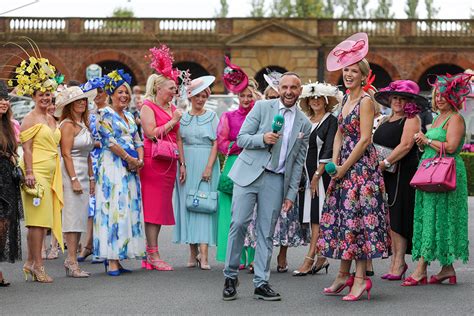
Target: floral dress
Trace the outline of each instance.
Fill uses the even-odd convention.
[[[102,114],[102,119],[99,126],[99,131],[103,150],[98,160],[98,166],[96,194],[96,208],[94,216],[94,233],[93,248],[94,256],[114,260],[120,260],[130,258],[142,259],[145,254],[145,247],[143,219],[140,184],[138,173],[128,171],[122,159],[111,151],[109,147],[115,144],[130,152],[143,145],[139,137],[138,130],[133,117],[130,113],[124,111],[127,122],[111,108],[105,108]]]
[[[370,145],[362,156],[347,172],[341,180],[332,179],[328,188],[320,222],[320,235],[316,246],[323,256],[330,258],[346,260],[360,260],[390,256],[389,213],[385,198],[385,187],[381,171],[378,166],[378,160],[374,145]],[[338,165],[342,165],[347,160],[360,138],[360,101],[344,119],[341,112],[338,118],[339,129],[342,133],[343,139]]]
[[[95,142],[100,142],[100,136],[98,128],[99,121],[101,120],[101,110],[98,110],[97,113],[91,113],[89,117],[89,123],[92,136]],[[102,147],[94,147],[90,154],[92,165],[93,174],[97,183],[98,180],[98,160],[100,155],[102,151]],[[93,217],[95,213],[96,201],[95,195],[91,195],[89,201],[88,217]]]

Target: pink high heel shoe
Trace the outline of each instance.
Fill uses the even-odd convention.
[[[370,278],[365,277],[361,277],[355,276],[355,278],[357,278],[364,279],[366,284],[365,285],[365,289],[357,296],[356,296],[352,294],[347,295],[342,298],[343,301],[356,301],[360,300],[360,299],[366,290],[367,292],[367,299],[370,300],[370,292],[372,288],[372,283]]]
[[[352,288],[354,281],[354,276],[349,273],[345,272],[339,271],[339,274],[342,276],[348,276],[348,278],[344,284],[340,285],[337,289],[333,290],[330,288],[324,288],[323,293],[324,295],[331,296],[339,294],[339,293],[347,287],[350,289]]]
[[[147,256],[146,260],[142,260],[142,268],[146,268],[148,270],[168,271],[172,271],[174,270],[172,266],[166,262],[160,259],[154,259],[151,255],[151,254],[158,253],[158,247],[151,247],[147,246],[146,248]]]
[[[452,285],[458,284],[457,283],[457,279],[456,275],[451,276],[447,276],[440,278],[439,279],[436,275],[432,275],[428,283],[431,284],[440,284],[444,281],[448,279],[449,280],[448,283]]]
[[[406,271],[408,270],[408,266],[409,265],[405,264],[401,274],[400,275],[388,274],[386,278],[387,280],[391,281],[398,280],[402,280],[402,278],[405,278]]]
[[[427,283],[427,277],[425,276],[423,277],[419,280],[414,279],[411,275],[410,277],[406,278],[401,285],[406,287],[411,286],[426,285]]]

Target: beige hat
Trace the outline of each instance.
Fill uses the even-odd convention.
[[[305,112],[309,107],[308,103],[309,99],[321,97],[325,98],[327,104],[330,112],[341,102],[343,95],[341,91],[335,86],[325,83],[314,82],[316,83],[310,83],[303,85],[301,94],[299,98],[300,102],[299,105]]]
[[[97,93],[97,89],[95,89],[85,92],[78,86],[71,86],[61,91],[56,98],[56,102],[55,103],[56,107],[54,115],[56,117],[61,117],[63,109],[66,105],[78,100],[87,98],[89,102],[93,101]]]

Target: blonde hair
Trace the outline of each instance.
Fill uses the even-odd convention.
[[[248,88],[252,94],[256,101],[257,100],[261,100],[263,99],[263,95],[258,91],[258,84],[253,78],[249,78],[248,84],[246,88]],[[245,89],[241,91],[243,92]]]
[[[115,89],[112,95],[108,95],[107,99],[107,103],[110,105],[112,105],[112,99],[111,97],[120,86],[125,86],[129,94],[130,99],[129,102],[129,104],[132,100],[132,91],[130,85],[126,82],[124,82],[124,83]]]
[[[366,77],[369,75],[371,69],[370,66],[369,62],[365,58],[363,59],[357,63],[362,75]],[[366,80],[362,80],[362,86],[364,86],[367,84]]]
[[[153,74],[148,77],[146,85],[145,94],[145,99],[151,101],[151,102],[155,102],[156,94],[157,93],[156,88],[157,85],[160,86],[164,83],[168,81],[170,79],[160,74]]]

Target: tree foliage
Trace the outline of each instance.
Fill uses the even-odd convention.
[[[273,0],[270,7],[270,15],[273,17],[292,17],[293,15],[293,6],[291,2],[291,0]]]
[[[113,10],[112,17],[117,18],[133,18],[134,16],[134,11],[131,9],[119,7],[118,7]]]
[[[368,18],[368,12],[367,7],[369,0],[334,0],[334,4],[337,6],[342,8],[342,11],[340,17],[343,18]]]
[[[252,8],[250,14],[251,17],[264,17],[265,15],[265,0],[251,0],[250,5],[251,3]]]
[[[218,10],[216,10],[216,17],[218,17],[222,18],[227,17],[229,9],[229,4],[228,6],[227,0],[220,0],[220,9]]]
[[[294,9],[294,13],[296,17],[304,18],[311,17],[322,17],[324,14],[324,3],[320,0],[296,0],[295,2]]]
[[[407,0],[406,3],[405,12],[407,16],[407,18],[412,19],[418,19],[417,8],[419,1],[420,0]]]
[[[327,18],[333,18],[334,16],[334,9],[333,0],[326,0],[326,2],[323,11],[323,16]]]
[[[392,2],[391,0],[379,0],[378,3],[378,7],[374,10],[372,12],[372,16],[373,18],[382,19],[389,19],[394,18],[394,14],[391,10]]]
[[[435,1],[433,0],[425,0],[425,4],[427,13],[427,19],[431,19],[436,18],[437,15],[439,11],[439,8],[435,7],[433,2]]]

